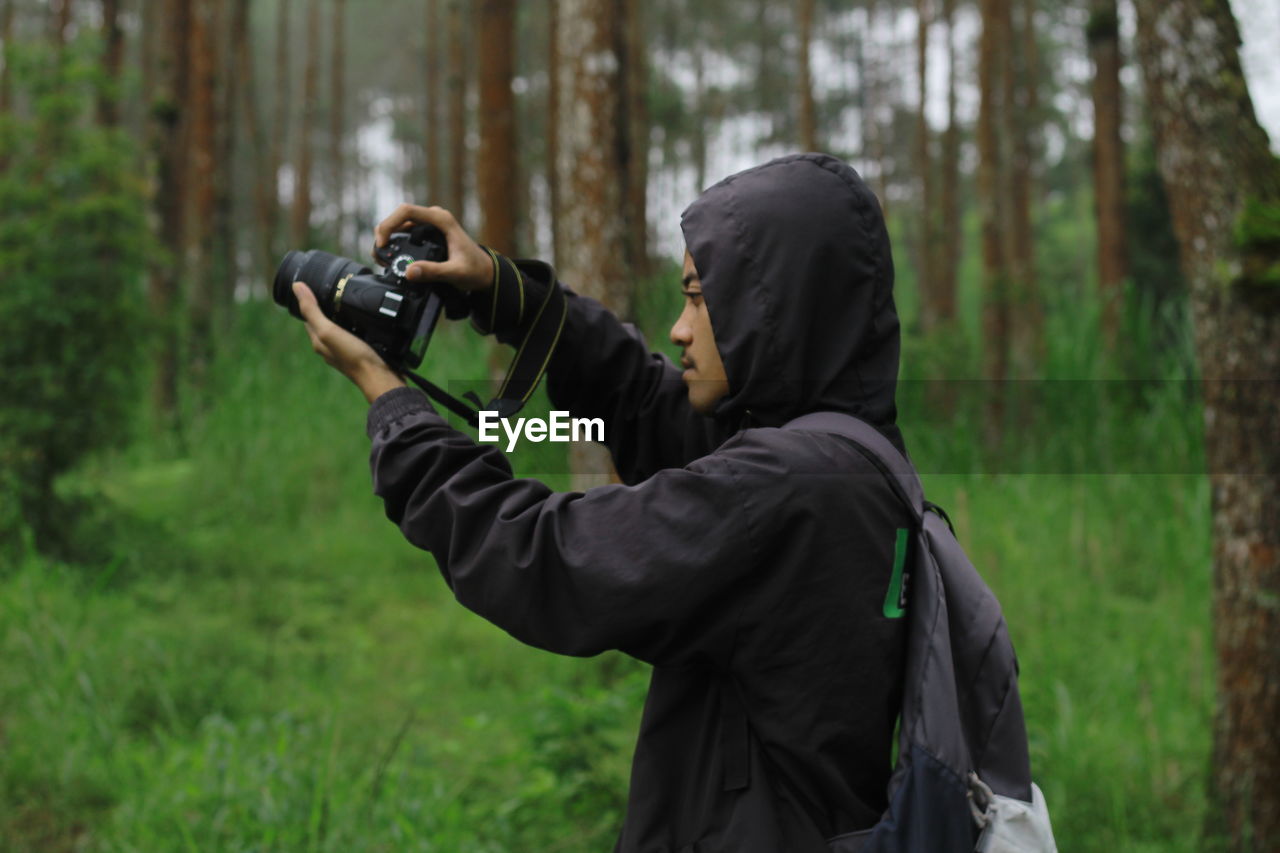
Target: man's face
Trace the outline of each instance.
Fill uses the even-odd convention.
[[[702,414],[710,414],[719,400],[730,391],[723,363],[715,342],[711,324],[699,277],[690,254],[685,251],[681,287],[685,300],[684,308],[670,332],[670,341],[683,349],[681,364],[685,369],[682,377],[688,388],[689,399],[693,409]]]

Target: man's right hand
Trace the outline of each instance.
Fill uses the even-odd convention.
[[[448,258],[442,262],[420,261],[413,263],[406,272],[406,277],[411,280],[444,282],[464,292],[480,291],[492,287],[495,272],[494,258],[469,236],[449,211],[437,206],[425,207],[406,203],[399,206],[375,228],[375,247],[382,248],[393,233],[410,231],[416,225],[427,224],[435,226],[443,232],[447,242]]]

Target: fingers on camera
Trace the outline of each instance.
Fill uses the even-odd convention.
[[[375,244],[379,248],[385,244],[392,233],[409,229],[418,224],[432,224],[448,234],[458,228],[458,224],[454,216],[447,210],[438,206],[425,206],[402,203],[375,228]]]

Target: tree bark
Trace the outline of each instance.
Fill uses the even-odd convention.
[[[216,290],[211,244],[215,235],[218,161],[216,107],[217,67],[215,25],[218,0],[191,0],[188,35],[182,43],[190,66],[186,95],[190,118],[185,157],[188,168],[189,206],[183,246],[184,272],[190,286],[191,366],[197,382],[203,380],[211,353]]]
[[[6,115],[12,110],[12,85],[10,48],[13,40],[14,24],[14,5],[17,0],[0,0],[0,48],[4,52],[0,57],[3,67],[0,71],[0,115]]]
[[[73,0],[50,0],[48,21],[50,30],[50,39],[60,50],[65,47],[70,37],[70,28],[74,18],[74,7]]]
[[[184,153],[187,119],[185,105],[188,82],[188,66],[182,48],[188,38],[191,10],[187,0],[163,0],[158,19],[152,94],[149,112],[151,119],[151,145],[156,161],[155,211],[159,241],[167,251],[153,256],[148,286],[149,302],[158,327],[156,355],[157,363],[153,388],[154,408],[163,421],[173,422],[177,414],[180,336],[176,311],[179,292],[179,264],[185,244],[186,220],[186,174]]]
[[[440,107],[442,90],[439,31],[441,23],[438,0],[427,0],[425,7],[426,20],[424,53],[426,79],[424,88],[426,100],[424,112],[426,119],[423,138],[425,166],[425,191],[424,198],[429,200],[442,198],[444,181],[441,166],[441,129],[442,115]]]
[[[1144,75],[1161,176],[1166,188],[1192,304],[1195,345],[1203,378],[1206,456],[1212,488],[1213,536],[1213,608],[1218,687],[1207,830],[1225,835],[1230,850],[1280,851],[1280,651],[1280,445],[1275,438],[1280,409],[1280,167],[1258,122],[1237,55],[1240,37],[1228,0],[1138,0],[1138,59]]]
[[[330,165],[333,184],[333,198],[335,206],[334,234],[336,244],[341,245],[343,241],[346,203],[345,192],[344,140],[345,134],[345,58],[346,0],[334,0],[332,26],[332,56],[330,87]]]
[[[875,186],[884,217],[887,221],[890,214],[888,191],[889,178],[885,150],[886,129],[881,125],[881,121],[886,91],[881,51],[874,39],[862,42],[862,50],[869,54],[863,57],[863,70],[866,80],[864,85],[868,94],[866,107],[862,115],[864,137],[867,141],[872,161],[875,165]],[[867,32],[874,33],[878,24],[881,0],[867,0],[866,12]]]
[[[928,34],[933,12],[930,0],[916,0],[917,34],[916,48],[917,102],[914,154],[914,166],[917,178],[919,204],[917,260],[918,291],[920,295],[920,324],[922,332],[928,332],[936,325],[938,316],[937,277],[934,261],[935,257],[937,211],[933,197],[931,135],[926,112],[927,100]]]
[[[816,115],[811,68],[812,35],[814,11],[814,0],[797,0],[797,19],[799,62],[798,89],[799,111],[798,131],[800,148],[806,151],[819,151],[816,126]]]
[[[957,308],[958,269],[960,258],[962,213],[959,202],[960,156],[960,129],[957,116],[958,108],[954,14],[955,0],[944,0],[944,13],[947,23],[948,87],[948,123],[942,142],[940,221],[941,226],[939,259],[935,265],[936,285],[937,320],[941,323],[949,323],[955,319]]]
[[[278,254],[281,248],[277,243],[277,236],[283,228],[280,194],[280,175],[291,140],[291,124],[293,100],[289,59],[291,40],[290,14],[291,0],[278,0],[276,25],[275,66],[276,87],[274,102],[274,131],[271,135],[270,173],[270,208],[269,212],[270,233],[267,239],[272,255]]]
[[[320,36],[320,0],[309,0],[307,7],[307,45],[312,46],[307,50],[302,93],[303,116],[297,136],[298,158],[295,177],[291,235],[292,244],[299,249],[310,242],[312,155],[311,134],[316,122],[319,72],[318,63]]]
[[[626,86],[624,152],[621,158],[625,164],[628,265],[633,276],[640,277],[648,274],[649,264],[647,217],[647,191],[650,126],[648,107],[648,69],[646,32],[643,0],[622,0],[625,7],[623,41],[619,49],[625,60]]]
[[[448,120],[450,149],[449,167],[450,171],[449,192],[449,206],[459,222],[466,222],[466,68],[465,33],[466,29],[461,0],[449,0],[448,12],[449,70],[449,116]]]
[[[256,256],[252,266],[257,270],[270,270],[275,261],[273,241],[275,210],[277,201],[276,168],[271,159],[270,151],[274,143],[268,145],[264,130],[265,123],[259,113],[258,91],[249,26],[249,0],[236,0],[232,24],[232,41],[237,78],[240,82],[238,108],[241,113],[244,132],[252,158],[252,213],[257,239],[253,246]]]
[[[982,250],[984,290],[983,311],[984,350],[984,374],[992,390],[988,397],[987,426],[988,438],[998,435],[1004,413],[1002,386],[1009,374],[1009,273],[1006,243],[1003,237],[1008,221],[1008,197],[1004,189],[1005,160],[1001,146],[1004,106],[1003,66],[1004,34],[1002,22],[1009,0],[981,0],[980,6],[983,24],[980,42],[979,69],[980,107],[978,121],[978,141],[979,155],[978,194],[982,224]]]
[[[1116,0],[1093,0],[1087,31],[1088,46],[1093,63],[1092,98],[1094,110],[1093,171],[1097,237],[1098,286],[1102,305],[1101,321],[1103,338],[1109,348],[1114,349],[1118,336],[1119,311],[1123,284],[1128,274],[1127,244],[1125,214],[1125,149],[1121,134],[1123,111],[1123,91],[1120,80],[1121,58]]]
[[[559,168],[562,208],[558,213],[562,230],[564,255],[560,260],[561,276],[584,295],[595,298],[620,317],[627,318],[631,308],[631,283],[625,263],[626,251],[622,172],[615,143],[623,107],[619,93],[623,91],[622,65],[617,52],[619,19],[613,0],[559,0],[559,87],[564,98],[560,112]],[[571,449],[575,488],[601,483],[610,477],[607,456],[577,443]]]
[[[559,128],[561,107],[560,102],[559,11],[560,5],[558,0],[549,0],[548,39],[548,59],[547,63],[548,81],[547,156],[546,167],[551,226],[553,262],[558,266],[563,255],[560,221],[561,203],[561,182],[559,176]]]
[[[102,66],[106,84],[99,89],[97,108],[98,123],[106,127],[113,127],[119,124],[119,90],[123,60],[124,34],[120,22],[120,0],[101,0],[103,49]]]
[[[1016,374],[1022,378],[1035,376],[1042,361],[1044,316],[1035,269],[1033,207],[1034,138],[1038,131],[1038,104],[1034,18],[1034,0],[1019,0],[1020,14],[1017,28],[1014,23],[1012,3],[1007,1],[1005,30],[1009,34],[1006,50],[1006,124],[1009,143],[1010,250],[1009,256],[1012,287],[1011,343],[1016,359]]]
[[[518,179],[517,153],[515,141],[515,103],[512,87],[515,53],[515,0],[481,0],[479,7],[479,36],[478,55],[484,58],[479,65],[479,118],[480,136],[479,161],[476,175],[481,217],[480,242],[507,255],[516,253],[516,202],[514,195]]]
[[[695,179],[695,193],[699,194],[707,187],[707,146],[706,119],[708,111],[706,93],[704,51],[695,48],[692,53],[694,84],[693,98],[695,117],[692,123],[692,137],[691,142]],[[696,34],[693,39],[693,44],[699,44],[701,40]],[[695,35],[698,31],[698,23],[695,19]]]

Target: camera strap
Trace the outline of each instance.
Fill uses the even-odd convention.
[[[547,289],[541,304],[525,332],[495,397],[485,406],[473,391],[463,395],[466,402],[455,397],[425,378],[409,370],[402,371],[431,398],[463,419],[473,428],[479,427],[479,411],[492,411],[504,419],[516,414],[528,401],[536,389],[557,346],[566,320],[568,304],[563,289],[553,282]]]

